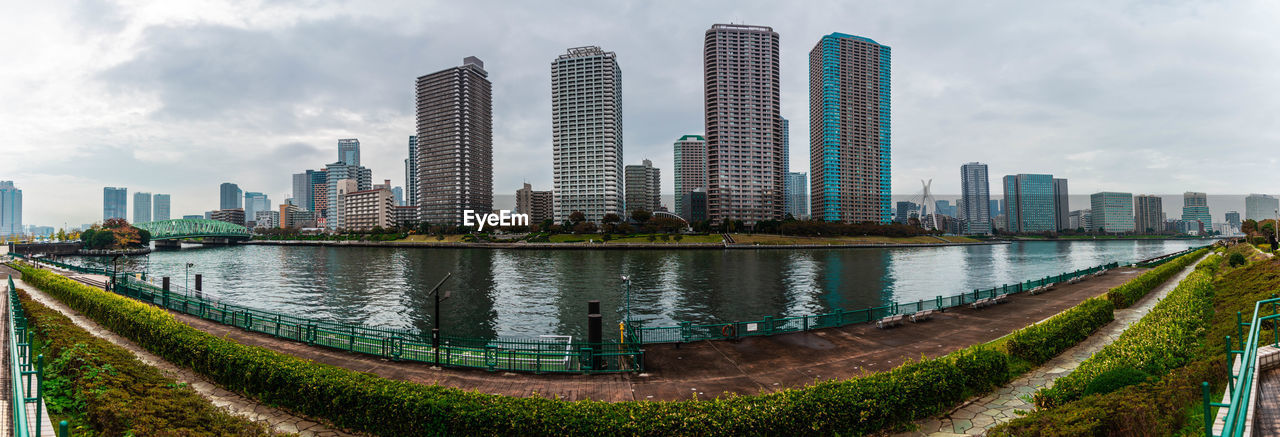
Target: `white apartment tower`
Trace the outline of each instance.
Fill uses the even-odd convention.
[[[566,221],[572,212],[581,211],[589,221],[599,221],[605,214],[614,213],[624,217],[624,185],[622,106],[622,76],[615,53],[603,51],[599,46],[572,48],[551,63],[553,135],[553,200],[554,220],[558,223]]]

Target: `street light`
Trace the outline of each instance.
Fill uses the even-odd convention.
[[[189,279],[190,275],[189,272],[190,268],[194,266],[194,264],[190,262],[185,263],[186,271],[186,276],[184,280],[184,289],[189,290]]]
[[[445,277],[427,294],[433,295],[435,304],[433,322],[433,327],[431,335],[432,345],[434,352],[434,362],[438,367],[440,364],[440,301],[451,296],[447,291],[442,298],[438,290],[445,281],[451,277],[451,273],[447,273]]]
[[[631,283],[629,275],[622,275],[621,278],[625,285],[624,297],[625,305],[625,316],[624,318],[625,322],[621,322],[619,323],[624,326],[620,330],[625,333],[625,328],[631,326],[630,299],[630,287]]]

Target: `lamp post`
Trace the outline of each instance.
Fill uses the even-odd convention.
[[[190,274],[189,272],[190,268],[194,266],[194,264],[190,262],[185,263],[186,273],[184,281],[184,289],[189,290],[189,280]]]
[[[431,334],[431,338],[434,355],[434,362],[438,367],[440,363],[440,302],[442,298],[438,290],[442,286],[445,281],[451,277],[451,273],[447,273],[446,275],[428,294],[434,296],[434,307],[433,328]],[[450,296],[446,294],[442,299],[446,299]]]

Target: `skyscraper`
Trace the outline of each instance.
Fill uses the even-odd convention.
[[[524,183],[522,188],[516,191],[516,213],[528,214],[530,218],[530,224],[541,226],[545,220],[553,219],[553,196],[551,191],[533,191],[530,183]]]
[[[1004,194],[1006,201],[1005,214],[1007,231],[1018,233],[1032,233],[1056,231],[1056,207],[1053,176],[1045,174],[1019,174],[1004,176]],[[1132,210],[1130,205],[1130,215]]]
[[[1245,200],[1245,219],[1259,221],[1270,219],[1275,219],[1277,209],[1280,209],[1280,199],[1264,194],[1249,194]]]
[[[404,199],[403,204],[406,206],[417,206],[417,189],[418,185],[417,166],[417,135],[410,135],[408,141],[408,158],[404,160],[405,166]]]
[[[691,204],[683,200],[685,196],[696,189],[703,188],[702,194],[705,204],[705,189],[707,182],[707,154],[705,137],[697,135],[684,135],[674,143],[674,162],[673,173],[675,193],[675,207],[677,215],[691,222],[692,211],[687,209]],[[705,217],[705,211],[699,211],[701,217]]]
[[[962,233],[974,235],[986,235],[991,234],[992,202],[989,191],[988,168],[986,164],[975,162],[963,164],[961,170],[962,196],[960,203],[962,226]]]
[[[572,212],[581,211],[589,221],[599,221],[605,214],[615,213],[625,217],[622,108],[622,74],[614,52],[607,52],[596,46],[569,48],[566,53],[558,56],[551,65],[553,172],[553,208],[556,223],[566,221]]]
[[[1054,178],[1053,182],[1055,213],[1055,230],[1062,230],[1069,228],[1069,204],[1067,179],[1063,178]]]
[[[1237,230],[1240,229],[1242,224],[1241,217],[1238,211],[1227,211],[1225,214],[1225,220],[1229,225]]]
[[[269,197],[263,193],[257,192],[246,192],[244,198],[244,209],[246,221],[255,221],[257,216],[257,211],[267,211],[272,210]]]
[[[230,209],[236,209],[243,208],[242,201],[242,191],[236,184],[227,182],[220,185],[220,205],[219,209],[225,210]]]
[[[715,24],[705,32],[704,43],[705,128],[707,145],[707,199],[709,220],[716,222],[726,219],[741,220],[747,223],[781,218],[783,214],[785,174],[780,105],[779,35],[769,27],[737,24]]]
[[[328,181],[326,168],[319,170],[309,170],[306,172],[310,175],[311,190],[307,197],[310,203],[306,204],[300,204],[303,208],[315,212],[314,217],[318,219],[327,213],[327,191]]]
[[[22,207],[23,203],[22,196],[22,190],[17,188],[12,181],[0,181],[0,236],[14,235],[23,233]]]
[[[170,220],[171,215],[170,211],[171,207],[171,200],[169,194],[155,194],[152,199],[153,205],[153,213],[151,219],[154,221],[161,221]]]
[[[823,36],[809,55],[809,83],[811,130],[812,209],[815,217],[827,221],[858,222],[889,222],[892,211],[890,203],[890,165],[891,161],[890,96],[891,48],[868,38],[838,33]]]
[[[787,172],[785,188],[786,195],[784,208],[786,213],[797,219],[804,219],[809,216],[808,205],[808,194],[809,196],[808,184],[809,178],[807,173],[803,172]]]
[[[351,138],[353,139],[338,139],[338,152],[339,156],[338,161],[350,166],[361,166],[360,155],[360,143],[358,139]]]
[[[419,77],[416,82],[417,205],[420,209],[419,221],[435,224],[444,223],[461,223],[464,210],[483,212],[492,211],[493,158],[492,135],[492,88],[482,61],[475,57],[466,57],[462,65]]]
[[[1184,204],[1182,212],[1182,220],[1185,222],[1198,221],[1202,227],[1199,231],[1204,232],[1212,231],[1212,224],[1211,217],[1207,203],[1207,197],[1206,193],[1200,192],[1184,192]],[[1248,199],[1246,199],[1246,206],[1248,206]],[[1095,210],[1095,217],[1097,213]]]
[[[1135,227],[1134,212],[1134,198],[1131,193],[1113,192],[1101,192],[1090,195],[1092,213],[1091,220],[1092,232],[1123,233],[1133,232]]]
[[[136,192],[133,197],[133,216],[132,223],[137,224],[150,222],[152,210],[152,198],[150,193],[144,192]]]
[[[396,186],[391,189],[394,201],[394,206],[405,206],[404,197],[404,191],[402,187]],[[416,213],[414,219],[416,222]]]
[[[1133,198],[1134,212],[1135,232],[1140,233],[1159,233],[1163,232],[1165,228],[1161,197],[1154,195],[1138,195]]]
[[[338,189],[338,182],[349,179],[356,185],[349,191],[361,191],[370,189],[372,186],[371,171],[361,166],[350,166],[340,161],[326,165],[325,174],[326,181],[325,190],[326,199],[325,206],[327,213],[324,215],[326,219],[326,228],[331,229],[340,229],[339,211],[342,206],[339,202],[340,197]]]
[[[639,209],[652,212],[657,210],[660,205],[660,170],[653,167],[651,160],[645,159],[641,165],[628,165],[625,169],[625,211],[629,212]]]
[[[314,170],[306,170],[305,172],[292,175],[292,189],[291,191],[294,204],[305,210],[310,210],[314,207],[312,197],[313,191],[312,182]]]
[[[114,218],[127,219],[127,188],[121,187],[104,187],[103,206],[103,221]]]

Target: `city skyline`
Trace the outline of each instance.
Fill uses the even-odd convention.
[[[1235,150],[1263,150],[1263,134],[1222,134],[1215,121],[1237,116],[1245,124],[1274,109],[1274,100],[1253,91],[1276,71],[1275,42],[1244,31],[1275,15],[1274,5],[1205,5],[1189,9],[1139,3],[1116,9],[1112,4],[936,6],[937,14],[922,14],[910,4],[871,9],[857,4],[822,5],[823,14],[806,14],[783,5],[712,3],[686,6],[679,21],[658,25],[647,19],[675,4],[628,5],[626,15],[583,9],[568,17],[539,14],[534,8],[516,4],[487,23],[453,23],[416,10],[391,14],[389,8],[281,6],[273,11],[213,6],[206,12],[154,5],[124,6],[97,3],[93,13],[74,13],[58,5],[41,5],[40,19],[5,27],[14,42],[31,27],[74,29],[40,44],[4,46],[32,62],[7,74],[43,85],[0,89],[22,112],[0,112],[7,125],[23,126],[0,173],[26,188],[25,223],[93,222],[98,215],[89,207],[103,186],[162,187],[175,196],[173,210],[184,214],[211,209],[207,186],[230,180],[281,199],[290,191],[288,175],[330,160],[335,139],[357,137],[365,144],[362,164],[401,187],[404,139],[412,133],[412,97],[404,89],[417,74],[473,54],[485,59],[495,72],[495,193],[510,193],[524,181],[550,187],[550,94],[545,88],[546,59],[571,46],[591,44],[610,48],[628,68],[626,120],[629,156],[648,156],[661,168],[670,168],[670,138],[702,131],[702,34],[712,23],[747,23],[770,26],[781,35],[782,116],[793,122],[791,171],[808,172],[803,160],[808,122],[805,58],[816,38],[834,31],[866,36],[894,47],[894,142],[920,146],[895,150],[892,186],[909,187],[918,179],[937,178],[936,192],[959,193],[958,181],[949,180],[956,164],[977,160],[989,164],[993,175],[1021,172],[1053,173],[1071,179],[1073,191],[1249,193],[1266,187],[1236,187],[1235,174],[1257,174],[1256,185],[1271,183],[1271,157],[1236,165],[1204,159],[1193,168],[1180,162],[1203,143],[1228,143]],[[1208,41],[1232,41],[1233,51],[1210,50],[1186,66],[1187,48],[1211,47]],[[261,52],[237,53],[227,50],[245,40],[260,42]],[[317,66],[348,58],[369,68],[331,69]],[[327,41],[321,34],[345,43],[295,47],[292,39]],[[69,101],[82,102],[76,115],[60,115],[54,109]],[[1036,18],[1037,30],[998,24]],[[179,73],[196,62],[212,65],[190,77]],[[460,16],[478,12],[469,5],[449,9]],[[67,53],[55,59],[24,55],[39,52]],[[1178,170],[1177,187],[1167,186],[1169,170]],[[1239,67],[1206,70],[1198,62]],[[53,71],[71,73],[60,81],[48,80]],[[644,65],[643,59],[664,59],[660,65]],[[536,38],[503,37],[536,33]],[[1193,82],[1214,87],[1183,87]]]

